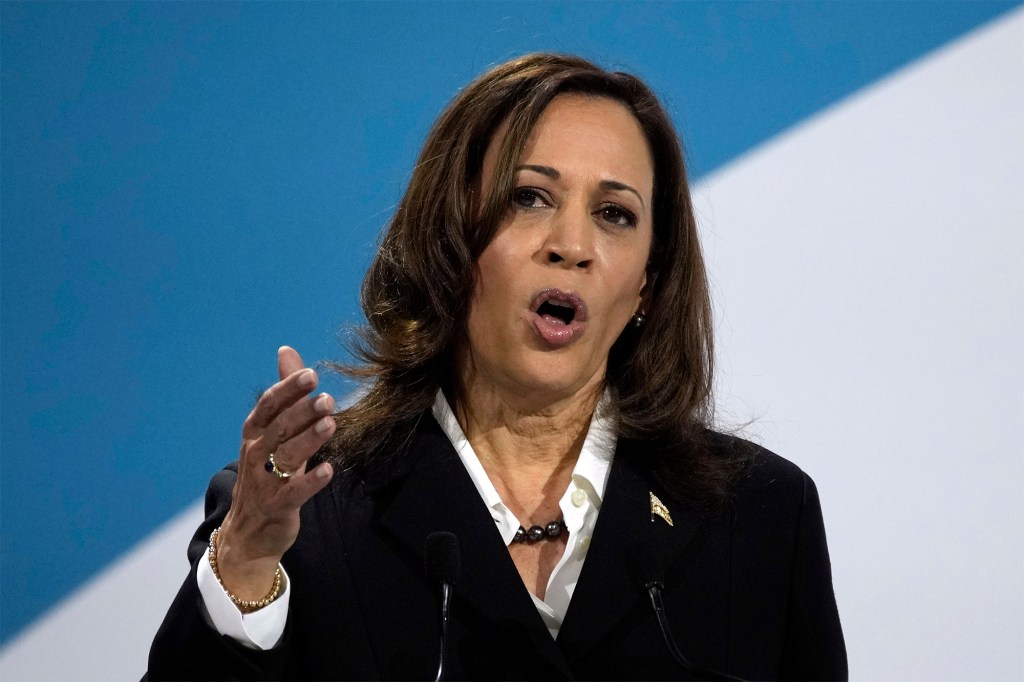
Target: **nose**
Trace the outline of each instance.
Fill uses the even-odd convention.
[[[542,257],[546,263],[569,268],[588,269],[594,260],[594,226],[588,211],[584,209],[559,211],[553,218],[543,248]]]

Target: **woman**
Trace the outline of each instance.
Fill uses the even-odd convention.
[[[709,430],[712,342],[707,286],[678,138],[660,103],[643,82],[574,57],[535,54],[498,66],[464,89],[435,124],[362,290],[367,321],[357,368],[341,368],[366,380],[368,389],[355,405],[336,414],[331,396],[310,397],[318,378],[289,347],[278,351],[279,382],[264,394],[244,424],[240,460],[214,477],[207,498],[207,518],[189,549],[193,568],[152,645],[149,676],[163,678],[413,679],[430,677],[438,669],[441,592],[424,563],[439,564],[454,588],[443,673],[452,679],[618,679],[729,675],[747,679],[846,677],[846,655],[834,599],[821,515],[814,485],[799,469],[768,451]],[[459,572],[449,552],[425,557],[425,542],[436,530],[454,533],[463,561]],[[662,584],[670,631],[663,630],[646,594],[653,583]]]

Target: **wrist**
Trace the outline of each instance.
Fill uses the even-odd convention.
[[[221,528],[217,528],[211,533],[209,550],[209,560],[212,571],[225,593],[236,606],[244,613],[255,611],[273,602],[280,594],[283,587],[283,574],[279,562],[273,559],[262,559],[238,561],[238,553],[233,551],[230,545],[223,542],[220,533]]]

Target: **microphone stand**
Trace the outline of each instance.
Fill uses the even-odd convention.
[[[452,532],[438,531],[427,536],[425,544],[425,554],[427,578],[430,583],[439,584],[441,588],[441,621],[439,662],[435,682],[440,682],[444,679],[449,660],[449,624],[452,606],[453,586],[457,580],[460,572],[460,560],[458,539]]]
[[[448,628],[450,613],[450,609],[452,590],[452,584],[443,581],[442,586],[441,625],[439,667],[435,678],[435,682],[441,682],[444,678],[445,670],[448,659]]]

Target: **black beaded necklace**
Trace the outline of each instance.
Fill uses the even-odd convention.
[[[544,527],[536,524],[527,530],[521,525],[516,532],[512,541],[518,543],[528,542],[532,544],[543,539],[552,540],[559,538],[566,529],[564,518],[547,523]]]

